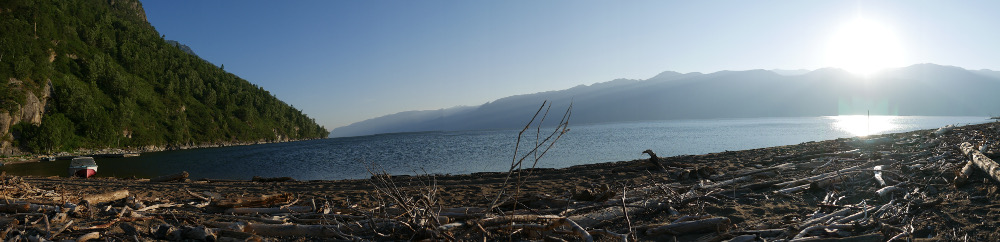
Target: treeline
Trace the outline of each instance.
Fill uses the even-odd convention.
[[[0,2],[0,80],[0,112],[14,113],[25,104],[28,91],[37,97],[45,95],[46,86],[51,84],[51,93],[41,125],[35,125],[23,122],[14,126],[5,139],[30,152],[46,152],[79,148],[134,147],[153,145],[182,145],[227,142],[271,141],[281,139],[323,138],[329,132],[300,111],[279,100],[267,91],[195,56],[186,53],[165,41],[146,20],[140,2],[133,0],[16,0]]]

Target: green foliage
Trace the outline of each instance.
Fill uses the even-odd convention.
[[[0,109],[9,111],[25,104],[24,93],[31,92],[39,97],[49,80],[53,87],[48,107],[41,125],[20,124],[15,127],[17,143],[26,150],[42,152],[77,148],[130,147],[153,145],[182,145],[207,143],[268,141],[283,137],[293,139],[326,137],[329,132],[300,111],[279,100],[268,92],[195,56],[183,52],[175,45],[168,44],[141,16],[142,11],[134,0],[105,1],[89,0],[44,0],[40,1],[0,1],[0,77],[0,83],[16,77],[20,84],[0,86]]]
[[[57,113],[48,115],[43,118],[41,125],[34,125],[26,123],[20,123],[14,127],[15,133],[19,133],[21,138],[19,142],[23,149],[33,152],[40,153],[44,152],[49,153],[57,151],[65,151],[76,147],[76,137],[74,133],[75,127],[72,121],[71,121],[62,114]]]

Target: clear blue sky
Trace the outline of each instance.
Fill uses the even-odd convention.
[[[646,79],[663,71],[696,72],[759,69],[815,69],[829,66],[831,40],[845,24],[861,16],[891,31],[901,52],[898,65],[933,63],[958,66],[970,69],[1000,69],[1000,5],[1000,1],[566,1],[256,1],[192,1],[142,0],[149,22],[162,34],[189,46],[201,57],[274,93],[277,97],[297,107],[330,129],[356,122],[401,111],[437,109],[463,105],[477,105],[506,96],[556,90],[621,78]]]

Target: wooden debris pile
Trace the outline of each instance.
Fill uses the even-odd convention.
[[[930,238],[945,240],[994,240],[1000,238],[993,229],[976,227],[997,225],[988,208],[969,214],[956,214],[955,206],[990,205],[992,199],[1000,198],[1000,166],[994,160],[1000,128],[995,123],[879,136],[862,139],[848,139],[735,154],[762,154],[751,162],[738,160],[747,157],[732,157],[719,161],[679,162],[685,156],[658,166],[643,162],[618,170],[638,169],[655,179],[643,184],[609,183],[564,194],[549,194],[544,191],[521,192],[491,206],[446,206],[439,201],[443,189],[432,179],[422,180],[419,186],[397,186],[392,177],[373,175],[369,202],[344,202],[280,192],[257,196],[222,195],[208,189],[183,191],[183,197],[147,198],[125,189],[88,195],[72,194],[35,188],[18,177],[0,176],[0,238],[6,241],[107,240],[161,240],[260,241],[312,239],[353,240],[481,240],[626,241],[640,240],[719,241],[900,241]],[[185,181],[186,173],[155,180]],[[256,179],[259,183],[280,183],[287,179]]]

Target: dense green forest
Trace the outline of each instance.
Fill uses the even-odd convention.
[[[279,100],[267,91],[193,55],[184,52],[167,42],[146,20],[140,3],[135,0],[0,0],[0,86],[0,113],[16,113],[31,102],[31,94],[45,102],[44,97],[49,94],[41,123],[17,122],[9,130],[0,130],[3,141],[29,152],[48,152],[86,148],[195,145],[223,142],[253,142],[327,137],[328,131],[300,111]]]

